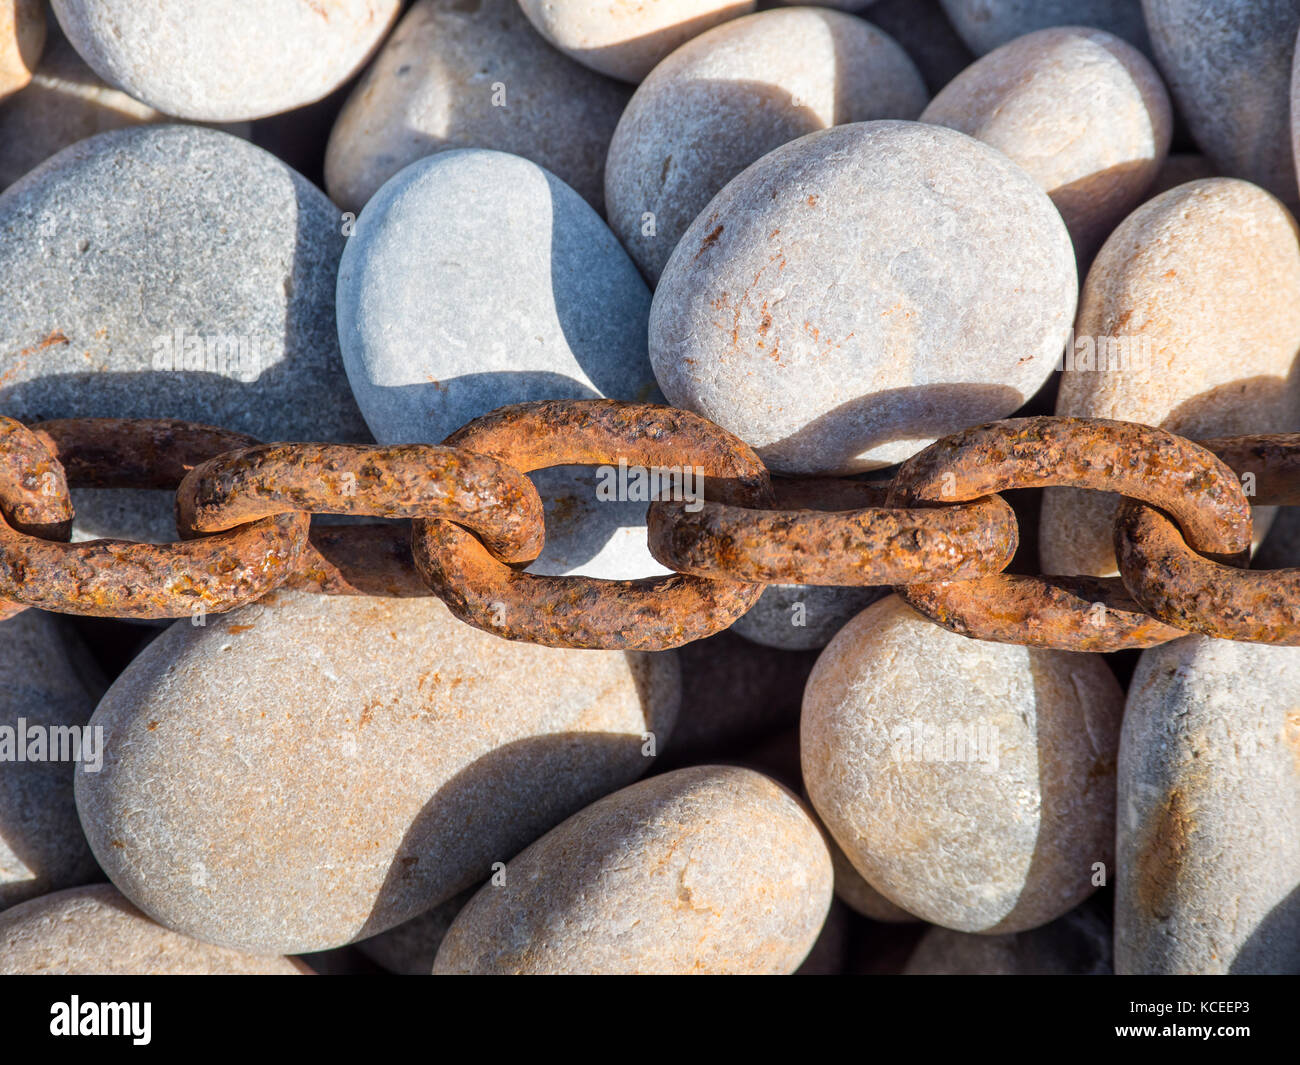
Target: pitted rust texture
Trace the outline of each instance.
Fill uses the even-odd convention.
[[[1251,502],[1259,506],[1271,505],[1284,506],[1300,505],[1300,433],[1268,434],[1201,440],[1200,445],[1213,452],[1241,478],[1250,474],[1254,481]]]
[[[1219,563],[1192,550],[1171,520],[1158,509],[1127,498],[1121,504],[1115,523],[1115,550],[1123,580],[1131,594],[1150,614],[1181,629],[1218,638],[1281,645],[1300,645],[1300,568],[1253,571]]]
[[[56,454],[72,484],[78,487],[156,489],[174,489],[194,467],[222,453],[259,444],[255,437],[215,427],[171,419],[80,418],[48,421],[32,425],[32,432]]]
[[[540,552],[544,535],[543,503],[524,473],[488,456],[443,446],[423,445],[382,446],[304,443],[263,445],[219,456],[200,465],[186,476],[177,493],[177,524],[183,535],[223,530],[248,521],[288,511],[393,518],[445,518],[471,529],[497,558],[509,563],[533,561]]]
[[[412,526],[414,555],[420,574],[460,619],[506,638],[554,646],[658,651],[699,639],[725,628],[754,604],[762,586],[679,575],[627,581],[535,576],[518,572],[494,559],[476,538],[449,522],[419,519]],[[757,507],[769,504],[772,497],[766,468],[749,446],[699,416],[667,407],[602,400],[530,402],[501,408],[456,431],[444,443],[486,454],[526,472],[557,465],[617,465],[621,458],[631,467],[703,468],[706,492],[735,505]]]
[[[660,563],[682,573],[755,582],[839,586],[874,586],[946,579],[966,579],[1001,571],[1013,559],[1018,543],[1018,527],[1012,508],[998,496],[945,508],[885,509],[889,485],[837,480],[772,481],[778,510],[751,510],[710,501],[692,513],[684,502],[656,502],[649,511],[649,543],[651,552]]]
[[[1169,509],[1199,548],[1226,559],[1241,559],[1249,549],[1251,530],[1250,506],[1233,471],[1208,450],[1162,430],[1133,423],[1096,419],[1038,417],[989,423],[945,437],[906,462],[895,479],[889,500],[895,505],[964,500],[1010,489],[1062,486],[1118,492]],[[1110,650],[1150,646],[1173,638],[1180,633],[1147,617],[1116,581],[1104,582],[1074,577],[1002,575],[961,583],[942,582],[898,589],[912,606],[947,628],[977,638],[1082,651]]]
[[[915,609],[942,626],[961,635],[995,642],[1081,651],[1102,652],[1154,646],[1187,634],[1146,615],[1117,578],[1071,577],[1008,577],[1000,575],[963,582],[957,590],[947,582],[912,584],[898,589],[899,595]]]
[[[0,513],[12,528],[25,534],[51,540],[66,541],[70,536],[74,513],[68,490],[67,478],[54,450],[34,432],[16,420],[0,416]]]
[[[282,583],[299,564],[307,539],[309,517],[287,513],[197,541],[159,545],[105,539],[71,544],[25,535],[6,522],[0,522],[0,594],[2,598],[56,612],[120,618],[166,618],[225,611],[259,598]],[[72,486],[154,488],[172,488],[193,466],[221,452],[257,442],[242,434],[170,420],[71,419],[34,425],[32,434],[62,465]]]

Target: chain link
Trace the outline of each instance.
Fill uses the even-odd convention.
[[[1252,529],[1249,492],[1257,505],[1300,505],[1300,434],[1256,435],[1196,442],[1148,426],[1114,421],[1045,417],[997,421],[948,436],[909,459],[890,482],[774,479],[746,444],[698,415],[662,406],[591,400],[530,402],[502,408],[461,428],[441,445],[263,444],[243,434],[172,420],[71,419],[31,425],[0,417],[0,618],[32,605],[50,611],[125,618],[166,618],[227,611],[284,585],[334,594],[441,597],[461,620],[509,639],[559,646],[656,651],[720,632],[751,607],[766,584],[893,585],[913,608],[952,631],[980,639],[1081,651],[1149,647],[1191,632],[1254,642],[1300,644],[1300,569],[1261,572],[1246,569]],[[545,546],[542,502],[526,473],[559,465],[587,465],[668,475],[648,509],[649,547],[674,574],[635,582],[524,573]],[[1123,495],[1114,530],[1121,577],[1006,574],[1020,542],[1016,516],[1001,492],[1050,486],[1086,488]],[[83,487],[174,488],[180,542],[158,545],[106,539],[70,544],[73,507],[69,489]],[[311,515],[370,516],[388,524],[310,526]],[[702,492],[688,497],[664,489],[689,483],[698,471]]]

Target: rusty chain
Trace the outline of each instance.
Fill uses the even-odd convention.
[[[170,420],[73,419],[26,425],[0,416],[0,619],[30,606],[57,612],[124,618],[166,618],[227,611],[285,585],[333,594],[438,595],[461,620],[510,639],[558,646],[652,650],[675,647],[724,629],[749,609],[767,584],[892,585],[912,607],[948,629],[974,638],[1079,651],[1148,647],[1190,633],[1257,642],[1300,645],[1300,570],[1248,570],[1252,505],[1300,505],[1300,433],[1192,441],[1152,427],[1115,421],[1045,417],[1002,420],[948,435],[905,462],[891,481],[773,479],[751,447],[701,417],[664,406],[588,400],[524,403],[494,411],[457,431],[441,445],[266,444],[226,430]],[[630,582],[526,573],[545,543],[543,508],[527,472],[559,465],[619,464],[680,475],[698,469],[704,481],[700,498],[659,497],[648,506],[649,547],[671,575]],[[1119,577],[1008,574],[1020,538],[1016,515],[1001,492],[1061,485],[1121,494],[1114,530]],[[174,488],[178,542],[151,544],[108,539],[71,543],[73,487]],[[312,525],[313,514],[382,518],[374,525]]]

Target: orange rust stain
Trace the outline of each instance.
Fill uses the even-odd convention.
[[[153,731],[157,729],[159,722],[155,720],[149,722],[146,727],[148,731]]]
[[[240,633],[252,630],[255,626],[251,624],[245,625],[230,625],[227,632],[234,634]]]
[[[715,243],[724,230],[724,224],[719,224],[705,237],[701,244],[700,248],[695,257],[697,259],[710,247]]]
[[[811,207],[816,206],[820,196],[814,194],[807,197],[807,205]]]
[[[1139,850],[1137,876],[1137,890],[1139,905],[1158,918],[1167,918],[1172,914],[1185,864],[1185,860],[1198,825],[1184,795],[1176,788],[1168,793],[1145,833]]]

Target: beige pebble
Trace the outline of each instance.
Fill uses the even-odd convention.
[[[285,593],[193,626],[187,618],[164,632],[135,659],[102,700],[92,722],[104,726],[107,755],[102,773],[77,775],[77,805],[90,843],[105,872],[134,902],[170,928],[205,940],[259,953],[297,953],[327,949],[392,928],[464,890],[570,814],[638,777],[651,763],[648,744],[665,745],[678,706],[680,681],[675,656],[556,649],[508,641],[458,622],[439,600],[335,597]]]
[[[38,974],[47,975],[287,975],[310,974],[311,970],[300,962],[285,957],[253,955],[207,944],[170,931],[146,917],[111,885],[104,884],[71,889],[33,899],[0,914],[0,975]]]
[[[868,22],[845,14],[812,7],[756,13],[713,28],[674,51],[641,83],[620,120],[611,144],[605,171],[605,195],[610,225],[651,282],[657,281],[674,247],[688,226],[722,187],[751,163],[778,146],[810,132],[843,123],[888,118],[915,119],[929,99],[919,72],[899,45]]]
[[[421,0],[409,10],[345,103],[331,134],[325,158],[325,187],[343,210],[358,212],[384,182],[410,163],[437,151],[467,147],[490,148],[521,156],[548,169],[580,193],[598,211],[602,209],[604,164],[609,142],[628,97],[626,87],[590,71],[547,46],[523,16],[515,0],[483,0],[469,5],[459,0]]]
[[[822,654],[806,689],[800,730],[804,783],[818,815],[859,873],[891,902],[922,919],[964,932],[1015,932],[1045,924],[1076,906],[1095,889],[1098,862],[1109,868],[1113,847],[1115,754],[1123,694],[1106,664],[1095,656],[970,640],[938,627],[892,596],[868,608],[841,631]]]
[[[1171,138],[1172,114],[1168,96],[1153,65],[1134,46],[1100,29],[1068,27],[1043,29],[1015,39],[976,61],[939,93],[922,114],[920,119],[959,130],[1000,150],[1029,173],[1050,196],[1067,224],[1080,259],[1088,259],[1110,232],[1139,201],[1166,156]]]
[[[640,82],[664,57],[692,38],[723,21],[754,11],[754,0],[620,0],[519,0],[519,5],[540,34],[561,51],[586,66],[601,73],[630,82]]]
[[[1119,750],[1115,920],[1115,967],[1119,974],[1300,973],[1300,647],[1272,646],[1190,636],[1143,652],[1130,685]]]
[[[1100,251],[1086,278],[1073,340],[1075,367],[1071,370],[1068,351],[1056,407],[1057,415],[1125,420],[1158,426],[1191,438],[1294,431],[1300,423],[1300,251],[1295,223],[1287,209],[1266,191],[1239,179],[1215,178],[1184,184],[1142,205],[1119,226]],[[1040,557],[1044,573],[1110,575],[1117,572],[1111,538],[1117,495],[1070,489],[1046,490],[1040,530]],[[1256,532],[1262,535],[1268,519],[1256,511]],[[1089,344],[1097,354],[1088,360]]]
[[[46,21],[43,0],[0,0],[0,100],[20,90],[30,83],[46,41]]]
[[[610,795],[570,818],[506,865],[502,883],[485,885],[459,915],[442,943],[434,969],[437,973],[622,974],[781,974],[794,972],[805,959],[822,929],[832,898],[832,865],[819,829],[795,798],[767,776],[740,767],[698,766],[663,774]]]

